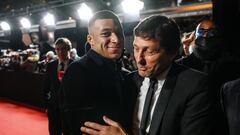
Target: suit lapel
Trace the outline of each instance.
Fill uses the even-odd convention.
[[[176,65],[174,64],[172,64],[172,66],[166,78],[165,82],[163,86],[160,94],[157,101],[154,111],[151,124],[150,129],[149,131],[150,135],[155,135],[157,134],[162,122],[162,119],[164,115],[166,109],[170,98],[171,98],[172,92],[175,86],[176,81],[177,77],[176,70]]]
[[[137,93],[138,92],[140,91],[140,88],[144,79],[144,78],[139,75],[136,73],[133,79],[135,80],[132,82],[136,82],[136,85],[138,89]]]

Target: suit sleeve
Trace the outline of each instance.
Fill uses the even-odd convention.
[[[87,87],[89,87],[88,83],[86,82],[89,82],[86,76],[87,72],[83,70],[81,66],[73,64],[69,66],[63,78],[61,88],[60,87],[61,93],[61,109],[63,112],[63,122],[64,134],[71,135],[77,135],[82,133],[80,133],[81,121],[80,123],[81,117],[80,119],[82,113],[80,107],[86,102],[88,102],[87,98],[84,97],[84,95],[83,91],[85,91]]]

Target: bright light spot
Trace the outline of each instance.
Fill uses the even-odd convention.
[[[90,8],[84,3],[82,3],[80,7],[77,11],[79,15],[80,19],[88,21],[93,15],[93,14]]]
[[[9,24],[6,22],[1,22],[1,24],[0,24],[3,30],[6,31],[10,30],[11,29]]]
[[[144,5],[144,2],[137,0],[124,0],[121,4],[124,12],[128,14],[138,14],[141,9],[143,9]]]
[[[111,2],[107,2],[106,4],[108,7],[111,6]]]
[[[47,13],[47,14],[44,18],[44,22],[48,25],[55,25],[55,20],[53,15],[49,13]]]
[[[22,18],[20,21],[21,24],[23,28],[25,28],[29,29],[31,26],[31,25],[30,21],[26,18]]]
[[[52,38],[50,39],[54,38],[54,33],[53,32],[49,32],[48,34],[49,38]]]

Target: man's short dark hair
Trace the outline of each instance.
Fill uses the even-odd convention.
[[[178,50],[180,46],[181,39],[180,38],[180,31],[178,26],[175,21],[164,16],[159,15],[155,15],[144,19],[134,28],[134,36],[140,37],[147,40],[154,39],[158,40],[160,43],[161,47],[163,47],[168,54],[176,53]]]
[[[114,22],[117,27],[121,27],[120,28],[122,31],[122,26],[119,19],[116,14],[111,11],[107,10],[104,10],[96,12],[90,20],[89,19],[88,26],[88,31],[90,34],[90,29],[95,22],[96,20],[101,19],[113,19]]]

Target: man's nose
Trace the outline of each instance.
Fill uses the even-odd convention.
[[[112,33],[111,38],[111,42],[117,42],[115,43],[119,42],[119,38],[116,33]]]
[[[136,62],[139,64],[143,65],[147,62],[143,62],[146,60],[144,60],[144,56],[143,52],[139,52],[136,57]]]
[[[208,31],[204,31],[203,37],[208,37]]]

